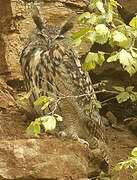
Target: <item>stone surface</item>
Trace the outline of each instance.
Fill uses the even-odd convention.
[[[8,31],[10,27],[11,23],[12,14],[11,9],[11,5],[10,0],[6,0],[4,1],[0,0],[0,74],[3,74],[8,72],[8,68],[5,58],[6,49],[5,45],[6,46],[2,36],[2,34],[6,34]]]
[[[125,10],[131,14],[135,14],[137,11],[137,1],[135,0],[127,0],[129,1],[121,0],[117,0],[121,5],[124,9],[127,9]],[[126,17],[126,14],[125,15]]]
[[[109,110],[106,114],[106,115],[108,119],[111,124],[117,124],[117,120],[118,121],[116,116],[110,111]]]
[[[106,117],[102,116],[101,115],[101,119],[104,125],[107,127],[109,126],[109,121]]]
[[[96,168],[95,165],[95,159],[97,160],[99,158],[95,158],[97,151],[92,152],[92,151],[77,142],[74,143],[70,140],[64,141],[53,137],[49,138],[44,137],[43,139],[28,139],[5,141],[0,141],[0,179],[22,179],[20,180],[27,179],[59,179],[67,177],[71,177],[71,179],[75,179],[87,177],[93,177],[93,174],[98,175],[99,169],[96,161]]]
[[[129,118],[127,118],[123,120],[125,124],[129,129],[133,131],[137,131],[137,118],[133,117]]]

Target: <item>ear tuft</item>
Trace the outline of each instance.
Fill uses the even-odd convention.
[[[34,5],[33,4],[32,17],[34,22],[40,31],[43,29],[43,23],[40,17],[40,14],[38,8]]]
[[[60,34],[61,35],[65,34],[65,33],[73,28],[73,23],[68,22],[66,23],[65,23],[61,29]]]

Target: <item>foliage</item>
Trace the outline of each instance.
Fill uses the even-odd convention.
[[[97,108],[102,108],[100,101],[96,100],[97,99],[92,99],[90,103],[87,105],[86,105],[85,109],[90,110],[92,110],[95,105],[96,105]]]
[[[34,106],[39,106],[43,112],[49,105],[49,104],[53,102],[54,104],[53,106],[55,107],[53,111],[46,114],[48,115],[44,116],[34,119],[36,120],[31,122],[31,123],[26,130],[27,133],[29,134],[36,135],[36,136],[40,133],[41,129],[41,125],[42,127],[43,125],[45,132],[48,131],[54,130],[56,127],[56,121],[63,121],[63,119],[61,116],[54,113],[56,109],[56,107],[59,101],[63,98],[68,98],[72,97],[72,96],[60,97],[58,98],[60,99],[56,99],[49,97],[45,96],[41,96],[34,102]],[[125,102],[126,100],[131,99],[133,102],[137,100],[137,92],[134,92],[133,90],[134,86],[130,86],[125,88],[117,86],[112,87],[117,91],[120,92],[116,97],[119,103]],[[95,99],[92,99],[90,103],[85,108],[88,110],[92,110],[95,104],[98,108],[102,108],[101,103]],[[40,93],[40,90],[34,89],[32,90],[31,90],[25,95],[18,100],[17,101],[18,103],[25,99],[29,99],[32,93],[32,91],[37,91],[35,92]],[[93,85],[94,88],[98,88],[101,86],[105,86],[107,82],[108,81],[104,80],[100,82]],[[100,91],[98,92],[106,92],[108,91],[104,89]],[[74,97],[72,98],[77,98],[77,96],[73,96]],[[82,96],[86,95],[84,94],[85,95],[80,95]]]
[[[32,93],[32,90],[27,93],[22,97],[17,100],[17,103],[19,103],[24,100],[26,99],[30,99],[29,98]]]
[[[31,122],[31,123],[26,130],[27,133],[33,135],[37,136],[40,132],[41,130],[41,124],[44,128],[45,132],[48,131],[54,130],[56,126],[56,121],[62,121],[62,117],[56,114],[52,115],[49,115],[41,117],[34,119],[36,120]]]
[[[137,19],[135,16],[131,21],[128,26],[120,20],[118,19],[118,15],[116,11],[117,6],[121,6],[114,0],[111,0],[103,3],[103,1],[101,0],[91,0],[93,1],[88,0],[89,4],[88,9],[89,7],[89,12],[85,12],[79,16],[78,21],[80,24],[84,24],[88,26],[86,27],[85,27],[79,31],[73,34],[72,37],[73,40],[72,45],[78,46],[82,42],[87,41],[91,41],[92,45],[96,42],[102,45],[106,43],[108,43],[112,48],[117,47],[118,51],[113,51],[106,60],[108,63],[119,60],[120,63],[123,67],[130,75],[131,77],[137,70],[137,49],[135,46],[135,42],[137,38]],[[91,70],[95,68],[97,64],[100,65],[105,61],[105,52],[100,52],[96,53],[92,52],[89,52],[86,57],[82,69],[83,71],[87,71]],[[119,25],[116,25],[116,21],[117,23]]]
[[[43,126],[46,133],[46,131],[49,131],[54,130],[56,126],[56,121],[63,121],[62,117],[61,116],[54,113],[54,112],[55,111],[51,112],[45,116],[40,117],[35,119],[35,120],[31,122],[31,124],[27,127],[26,132],[29,134],[37,136],[40,132],[41,130],[41,126]],[[39,106],[43,112],[46,109],[50,103],[55,101],[54,98],[49,97],[45,96],[41,96],[34,102],[34,106]],[[40,90],[34,89],[34,88],[31,90],[22,97],[16,101],[18,102],[16,103],[19,103],[25,99],[29,99],[32,93],[32,91],[37,91],[35,92],[40,93]],[[56,104],[55,105],[56,107]]]
[[[132,157],[129,157],[128,160],[121,162],[116,165],[113,170],[115,171],[119,171],[123,169],[128,169],[129,168],[134,169],[133,177],[135,178],[137,175],[137,147],[135,147],[132,151],[131,153]]]
[[[61,121],[63,120],[61,116],[54,113],[54,109],[52,113],[51,111],[48,115],[40,117],[35,119],[35,121],[31,122],[31,123],[28,127],[26,131],[28,133],[34,135],[38,135],[40,133],[41,127],[42,125],[44,128],[45,132],[48,131],[54,130],[56,126],[56,121]],[[40,106],[42,111],[43,111],[48,107],[50,103],[54,101],[54,98],[49,97],[45,96],[40,96],[34,103],[35,106]]]
[[[100,87],[103,86],[107,86],[105,85],[109,82],[106,80],[101,80],[100,82],[93,84],[93,88],[95,89]]]
[[[42,105],[41,110],[42,110],[46,109],[51,102],[54,101],[54,98],[49,97],[45,96],[40,96],[34,103],[34,105]]]
[[[137,99],[137,92],[135,92],[133,91],[134,87],[135,86],[129,86],[125,88],[117,86],[113,86],[113,88],[120,92],[116,97],[117,100],[119,104],[120,103],[127,101],[129,99],[133,102],[135,102]]]
[[[137,17],[135,17],[130,21],[129,25],[127,25],[119,19],[118,20],[117,6],[121,6],[118,2],[114,0],[105,1],[99,0],[86,0],[88,3],[88,7],[89,11],[85,12],[78,17],[79,24],[83,24],[85,26],[80,31],[76,32],[72,35],[72,45],[79,46],[82,42],[87,41],[91,42],[91,44],[97,43],[102,45],[107,43],[115,50],[111,53],[107,53],[107,58],[105,57],[106,53],[98,50],[98,53],[92,52],[88,52],[87,57],[86,55],[85,61],[82,67],[82,70],[85,71],[93,70],[97,65],[101,66],[105,61],[109,63],[117,61],[121,64],[124,70],[128,72],[130,76],[131,76],[137,72],[137,49],[136,45],[137,37]],[[119,93],[116,97],[117,101],[120,103],[124,102],[129,99],[133,102],[137,100],[137,92],[132,91],[134,87],[130,86],[126,88],[118,87],[114,87],[117,91]]]

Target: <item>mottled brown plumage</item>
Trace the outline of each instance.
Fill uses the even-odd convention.
[[[65,39],[67,39],[65,36],[65,32],[72,28],[72,24],[66,23],[61,29],[55,26],[49,25],[43,25],[39,15],[34,13],[33,16],[34,21],[37,27],[32,31],[30,35],[29,40],[22,52],[20,62],[21,64],[27,91],[34,89],[30,98],[31,104],[38,98],[43,95],[59,99],[55,112],[63,117],[63,122],[59,122],[57,126],[58,130],[65,132],[66,135],[77,139],[83,139],[89,142],[90,147],[94,148],[92,140],[96,138],[97,146],[104,151],[104,148],[106,139],[104,133],[104,127],[101,121],[98,109],[94,104],[93,110],[87,110],[86,107],[92,100],[96,98],[88,72],[81,72],[81,65],[73,50],[66,47]],[[42,116],[47,114],[51,112],[55,109],[55,103],[51,103],[43,112],[38,106],[34,107],[37,116]],[[38,88],[41,92],[36,91]],[[98,143],[99,141],[102,143]]]

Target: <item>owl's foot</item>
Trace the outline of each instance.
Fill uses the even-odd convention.
[[[89,148],[89,143],[85,140],[84,139],[77,137],[79,136],[75,134],[69,135],[64,131],[60,131],[58,134],[59,136],[66,137],[71,137],[72,139],[77,141],[81,143],[82,144],[86,144]]]
[[[78,137],[77,141],[78,139],[78,143],[79,142],[82,144],[84,144],[88,146],[89,148],[89,144],[88,141],[85,140]]]

